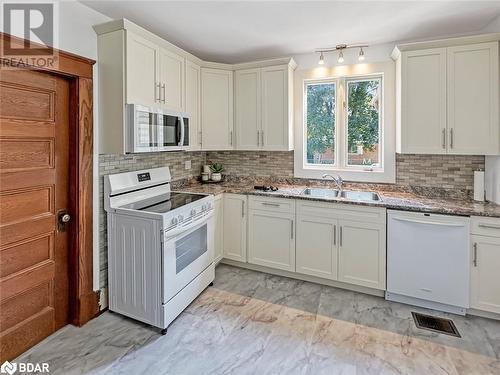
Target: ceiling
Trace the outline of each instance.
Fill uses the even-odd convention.
[[[126,18],[201,58],[210,61],[231,63],[312,52],[316,48],[333,46],[340,43],[362,43],[371,45],[399,41],[404,41],[477,32],[500,15],[500,1],[280,1],[80,1],[86,5],[112,18]]]

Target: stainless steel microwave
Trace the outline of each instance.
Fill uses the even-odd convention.
[[[189,146],[190,130],[188,116],[184,113],[149,107],[136,104],[126,104],[127,131],[126,134],[127,139],[125,140],[127,153],[136,153],[166,151],[184,150]]]

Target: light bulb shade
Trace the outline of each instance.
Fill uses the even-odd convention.
[[[341,50],[339,54],[338,61],[339,63],[343,63],[344,61],[343,53]]]
[[[322,52],[321,51],[320,56],[318,63],[320,65],[324,65],[324,57]]]
[[[365,60],[365,56],[364,52],[362,48],[360,48],[360,50],[358,58],[359,61],[363,61]]]

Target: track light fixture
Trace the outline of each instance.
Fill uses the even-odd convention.
[[[318,63],[320,65],[324,65],[325,62],[324,53],[330,52],[339,51],[338,59],[337,60],[340,64],[344,63],[344,59],[343,50],[348,49],[355,48],[359,48],[358,61],[365,61],[365,53],[363,49],[368,47],[368,45],[355,45],[339,44],[334,47],[321,49],[317,49],[316,52],[321,54],[320,55]]]

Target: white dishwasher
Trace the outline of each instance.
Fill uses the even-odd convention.
[[[469,278],[470,256],[469,243],[470,221],[468,217],[451,216],[425,213],[388,210],[387,247],[387,285],[386,300],[395,301],[464,315],[469,305]]]

